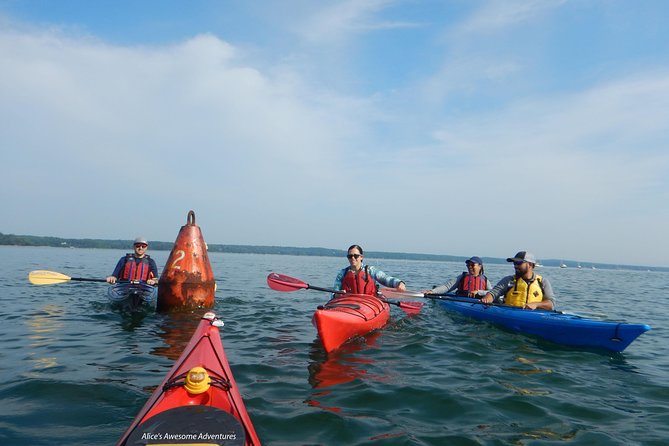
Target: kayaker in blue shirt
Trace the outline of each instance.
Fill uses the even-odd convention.
[[[405,283],[401,280],[391,276],[372,266],[364,265],[363,260],[364,260],[363,249],[358,245],[353,245],[348,248],[347,257],[349,262],[349,266],[341,270],[336,277],[334,285],[334,289],[356,294],[376,295],[378,287],[377,282],[387,287],[394,288],[404,292],[406,289]]]
[[[114,284],[118,281],[139,282],[146,283],[149,285],[155,285],[158,281],[158,270],[155,261],[146,254],[148,247],[148,242],[142,236],[135,239],[133,246],[135,252],[127,254],[119,260],[112,274],[106,278],[107,283]]]
[[[467,271],[448,281],[446,284],[435,287],[430,290],[424,290],[423,293],[428,294],[441,294],[450,293],[454,291],[457,295],[465,297],[479,297],[479,290],[484,292],[492,288],[490,281],[484,274],[483,262],[479,256],[474,256],[465,261]]]
[[[555,310],[555,297],[550,282],[533,271],[537,262],[535,257],[531,252],[521,251],[511,258],[506,258],[507,262],[513,262],[515,274],[505,277],[496,284],[491,291],[480,300],[484,303],[490,303],[501,300],[504,304],[534,310],[534,309]]]

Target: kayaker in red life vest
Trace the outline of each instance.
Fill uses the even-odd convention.
[[[394,288],[404,291],[406,290],[405,283],[399,279],[388,275],[382,271],[374,267],[363,264],[363,249],[358,245],[353,245],[348,248],[347,257],[350,265],[339,272],[335,280],[334,289],[345,291],[346,293],[376,295],[377,291],[377,282],[387,287]]]
[[[555,297],[550,282],[545,278],[534,273],[534,268],[537,262],[535,257],[532,253],[525,251],[521,251],[511,258],[506,258],[507,262],[513,262],[515,274],[510,276],[505,277],[496,284],[491,291],[480,300],[484,303],[491,303],[496,300],[501,300],[504,304],[533,310],[535,309],[554,310],[555,306]]]
[[[120,259],[117,264],[112,274],[106,278],[107,283],[114,284],[118,281],[135,281],[144,282],[150,285],[155,285],[158,281],[158,270],[155,261],[146,254],[148,247],[148,242],[142,237],[137,237],[134,242],[134,253],[130,253]]]
[[[474,256],[465,261],[467,271],[448,281],[446,284],[435,287],[430,290],[422,290],[426,294],[442,294],[454,291],[457,295],[465,297],[478,297],[481,290],[484,293],[492,288],[490,281],[484,274],[483,262],[479,256]]]

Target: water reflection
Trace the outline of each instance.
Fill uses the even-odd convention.
[[[607,361],[612,370],[617,370],[626,372],[631,373],[639,374],[641,372],[637,366],[628,362],[624,354],[622,353],[615,352],[610,354]]]
[[[357,356],[354,354],[374,346],[381,332],[377,331],[364,337],[364,343],[354,340],[346,343],[341,347],[330,354],[326,353],[319,340],[312,343],[309,356],[311,361],[308,367],[309,375],[309,382],[313,388],[329,387],[346,383],[367,375],[367,367],[374,363],[372,360]]]
[[[35,311],[30,318],[25,319],[25,323],[33,334],[28,337],[39,342],[46,340],[51,340],[53,339],[45,334],[52,333],[61,330],[63,326],[63,322],[59,318],[65,314],[65,310],[61,305],[49,304],[41,308],[35,310]],[[30,344],[33,346],[38,344]]]
[[[375,362],[366,357],[365,351],[371,348],[375,348],[376,341],[383,332],[377,331],[367,335],[363,338],[347,342],[338,349],[327,354],[319,340],[315,340],[311,345],[309,357],[310,361],[308,368],[309,375],[308,380],[313,389],[320,389],[343,385],[360,378],[382,381],[384,377],[369,374],[368,370]],[[323,390],[312,393],[311,398],[305,401],[308,405],[337,413],[341,413],[341,408],[334,406],[326,406],[322,404],[322,400],[332,393],[332,390]],[[358,355],[359,351],[363,353]]]
[[[514,435],[510,440],[511,444],[515,445],[524,446],[530,441],[535,440],[544,440],[554,442],[570,442],[574,440],[579,432],[578,430],[574,430],[564,433],[558,432],[545,427],[523,432],[518,435]]]
[[[152,320],[157,317],[161,317],[152,308],[141,308],[136,311],[124,311],[119,307],[112,304],[105,298],[105,301],[92,301],[90,304],[92,311],[91,317],[98,319],[109,320],[118,320],[121,330],[125,332],[133,332],[142,326],[147,318]]]
[[[149,311],[142,311],[140,312],[121,313],[122,317],[120,323],[122,330],[131,332],[140,327],[143,323],[146,318],[151,312]]]
[[[160,326],[161,331],[159,333],[160,338],[164,341],[165,346],[155,347],[151,350],[151,354],[164,357],[173,360],[177,360],[190,340],[201,318],[208,310],[201,309],[192,312],[174,313],[167,315]]]
[[[53,304],[48,304],[41,308],[35,310],[35,313],[25,320],[25,324],[29,329],[31,333],[28,337],[30,341],[29,347],[33,349],[28,353],[29,359],[33,366],[33,369],[38,370],[46,369],[56,367],[59,365],[55,356],[41,356],[36,348],[53,345],[59,341],[55,334],[61,331],[64,325],[60,318],[65,314],[65,309],[61,306]]]

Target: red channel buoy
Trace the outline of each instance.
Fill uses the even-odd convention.
[[[181,228],[159,280],[157,304],[157,310],[162,312],[185,311],[200,308],[210,308],[214,305],[215,295],[215,280],[208,256],[207,247],[200,229],[195,223],[195,216],[194,211],[190,210],[187,217],[187,224]]]

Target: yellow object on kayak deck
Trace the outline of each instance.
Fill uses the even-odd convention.
[[[186,378],[184,388],[190,393],[195,395],[203,393],[209,389],[211,380],[206,370],[202,367],[193,367],[188,373]]]

